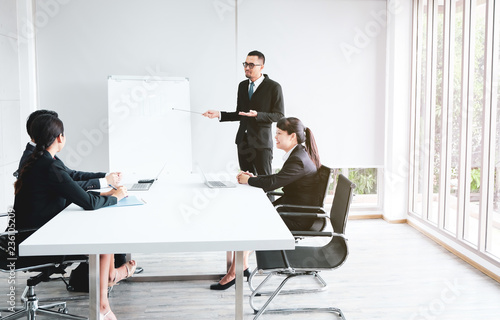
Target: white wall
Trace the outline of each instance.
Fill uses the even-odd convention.
[[[146,1],[122,0],[91,0],[51,1],[61,5],[49,7],[39,0],[36,8],[44,27],[37,33],[37,53],[40,107],[57,110],[65,123],[68,143],[61,156],[69,166],[86,170],[106,170],[108,141],[105,131],[90,152],[82,147],[90,142],[89,132],[97,132],[106,120],[107,95],[106,80],[108,75],[158,75],[187,77],[191,80],[191,110],[204,111],[209,108],[235,110],[237,83],[244,79],[241,63],[250,50],[259,49],[267,56],[265,72],[283,85],[286,114],[299,117],[315,132],[324,164],[334,167],[383,166],[385,87],[385,25],[375,15],[385,9],[385,0],[336,0],[280,1],[198,0],[182,1],[150,0]],[[234,140],[237,124],[222,123],[197,116],[192,118],[193,158],[212,170],[221,170],[237,161]],[[161,145],[168,146],[169,137],[155,137]],[[275,165],[279,167],[282,153],[277,150]]]
[[[14,192],[13,185],[15,179],[12,174],[17,169],[18,161],[22,151],[20,101],[19,72],[17,28],[17,17],[16,0],[0,0],[0,212],[6,212],[8,207],[13,205]]]
[[[108,159],[108,140],[106,130],[102,130],[102,124],[107,122],[107,75],[122,75],[186,77],[190,80],[192,110],[204,111],[209,108],[234,108],[236,97],[236,77],[234,12],[225,12],[222,17],[212,1],[199,0],[183,1],[171,1],[73,0],[61,6],[37,36],[37,48],[41,106],[58,111],[64,123],[67,136],[67,145],[61,156],[68,166],[85,170],[107,170]],[[199,116],[193,123],[193,137],[198,143],[195,153],[195,159],[213,152],[219,152],[223,155],[215,160],[236,159],[233,145],[236,128],[234,124],[220,125],[215,121]],[[175,131],[171,136],[149,137],[146,132],[143,137],[157,140],[159,147],[168,148],[169,140],[175,139]],[[105,139],[92,139],[89,134],[99,129]],[[90,152],[84,148],[90,141],[94,147]],[[37,1],[39,11],[43,11],[42,1]],[[129,146],[132,153],[135,146]]]
[[[242,1],[238,9],[238,56],[243,57],[253,48],[260,48],[269,57],[265,71],[283,86],[286,115],[299,117],[315,134],[322,162],[330,167],[339,168],[383,167],[384,121],[386,49],[386,0],[335,1],[317,0],[298,1],[276,0]],[[281,158],[282,152],[278,151],[274,154]]]

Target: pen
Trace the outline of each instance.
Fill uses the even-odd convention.
[[[110,184],[107,185],[115,190],[116,190],[118,189],[114,186]]]

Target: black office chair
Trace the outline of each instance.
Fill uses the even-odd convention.
[[[324,165],[321,165],[317,172],[317,189],[315,190],[316,198],[311,201],[308,205],[295,205],[282,203],[275,206],[276,209],[281,217],[302,217],[315,219],[314,220],[311,227],[307,230],[291,231],[297,242],[307,236],[314,235],[323,234],[323,231],[327,225],[327,220],[329,216],[324,208],[324,201],[328,192],[328,190],[332,180],[332,169]],[[254,291],[256,287],[253,282],[254,277],[258,270],[259,269],[254,269],[252,274],[248,281],[251,291]],[[316,279],[321,286],[320,290],[327,286],[322,278],[318,275]],[[275,196],[282,196],[283,192],[271,191],[266,194]],[[333,234],[330,232],[324,232],[325,236],[327,234]]]
[[[314,219],[312,226],[307,230],[300,230],[303,231],[312,232],[324,230],[327,224],[327,220],[328,216],[324,208],[324,201],[328,192],[328,189],[332,179],[332,169],[323,165],[317,170],[317,189],[315,190],[316,198],[306,205],[297,205],[282,203],[275,206],[276,209],[282,217],[305,217]],[[284,195],[280,192],[272,191],[267,193],[276,196]],[[292,234],[298,239],[302,237],[297,234],[299,231],[292,231]]]
[[[39,306],[40,301],[35,293],[35,286],[40,283],[50,281],[53,274],[66,274],[65,269],[74,263],[86,262],[88,258],[85,256],[32,256],[26,257],[17,255],[12,241],[14,236],[34,230],[19,230],[15,231],[0,233],[0,271],[5,273],[20,272],[38,272],[38,274],[27,279],[27,285],[21,297],[24,306],[19,310],[10,307],[10,311],[16,311],[9,315],[0,317],[1,320],[8,320],[24,318],[31,320],[35,319],[37,314],[50,316],[53,319],[64,319],[83,320],[88,318],[69,314],[66,306],[66,302],[57,302]],[[49,310],[57,307],[57,311]]]
[[[345,237],[345,229],[350,205],[352,198],[355,185],[340,173],[330,213],[330,218],[333,230],[330,241],[325,246],[296,246],[295,250],[277,251],[256,251],[257,267],[258,272],[270,272],[267,276],[255,290],[251,293],[250,300],[250,304],[256,314],[254,320],[259,318],[267,309],[269,305],[273,300],[282,290],[285,284],[291,279],[300,276],[307,276],[318,277],[318,273],[322,270],[331,270],[337,268],[343,264],[348,255],[347,239]],[[267,282],[275,275],[285,276],[285,278],[275,290],[261,308],[256,308],[254,302],[254,298],[263,294],[262,289]],[[345,320],[343,313],[339,308],[331,307],[325,307],[323,308],[291,308],[268,310],[270,312],[300,312],[323,311],[336,313]],[[252,273],[250,277],[253,277],[256,273]]]

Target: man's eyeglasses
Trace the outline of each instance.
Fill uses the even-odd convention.
[[[261,64],[257,64],[244,62],[242,63],[244,67],[244,68],[249,67],[249,69],[253,69],[256,66],[261,66]]]

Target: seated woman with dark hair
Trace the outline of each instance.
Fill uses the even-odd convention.
[[[255,176],[251,173],[247,172],[242,172],[238,174],[237,179],[240,184],[248,184],[252,186],[259,187],[266,191],[271,191],[283,187],[283,196],[273,202],[273,205],[283,204],[306,205],[317,205],[320,201],[317,189],[318,178],[317,171],[321,165],[315,140],[311,130],[305,127],[301,121],[296,118],[291,117],[280,119],[277,123],[276,136],[275,136],[277,148],[285,151],[283,168],[277,174]],[[317,219],[313,218],[281,217],[290,230],[309,230]],[[225,290],[234,284],[235,274],[235,262],[233,257],[233,263],[225,277],[220,280],[220,282],[211,286],[211,290]],[[245,271],[245,275],[249,275],[248,266],[248,258],[249,252],[244,252],[243,261]]]
[[[283,168],[277,173],[270,175],[265,175],[253,176],[253,174],[246,172],[241,172],[237,177],[239,183],[262,188],[265,192],[270,191],[283,187],[283,196],[273,202],[273,205],[283,204],[304,205],[318,205],[318,201],[321,201],[317,192],[317,171],[321,165],[315,140],[311,130],[305,127],[301,121],[296,118],[290,117],[281,119],[277,122],[276,137],[275,136],[277,148],[285,151]],[[308,230],[313,225],[315,218],[308,219],[289,217],[283,217],[284,221],[290,230]]]
[[[38,229],[73,202],[86,210],[93,210],[103,207],[113,205],[128,195],[126,188],[122,187],[102,193],[86,192],[70,177],[63,162],[54,155],[64,148],[66,140],[64,134],[64,129],[62,121],[54,115],[47,114],[38,116],[34,121],[31,128],[36,145],[35,149],[23,166],[20,172],[19,177],[15,184],[15,195],[14,208],[16,215],[16,229]],[[133,274],[136,267],[135,261],[130,261],[120,268],[115,269],[112,254],[100,255],[100,307],[101,319],[112,320],[116,318],[111,311],[107,294],[108,286],[112,286],[121,280],[129,277]],[[35,231],[28,233],[23,233],[23,237],[16,237],[16,244],[20,243]]]

